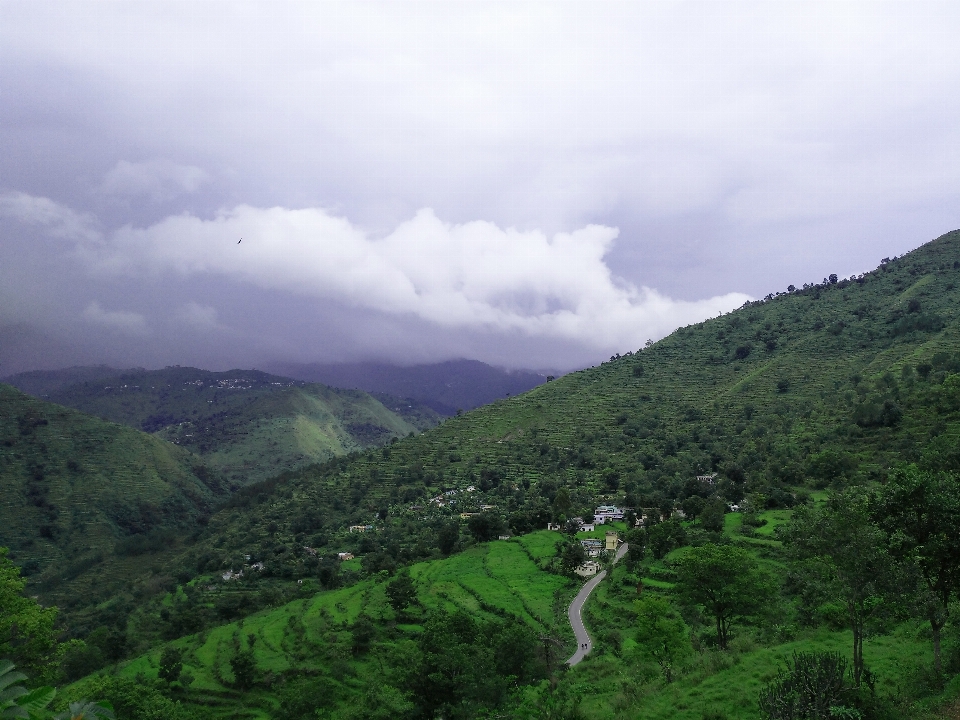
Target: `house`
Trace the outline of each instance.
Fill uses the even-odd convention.
[[[714,485],[716,481],[717,473],[710,473],[712,474],[699,475],[695,478],[700,482],[710,485]]]
[[[588,557],[594,558],[599,557],[603,549],[603,541],[596,539],[585,539],[580,541],[580,542]]]
[[[574,572],[581,577],[590,577],[595,575],[600,571],[601,567],[599,563],[595,561],[586,561],[575,569]]]
[[[348,528],[350,533],[358,532],[362,533],[369,530],[373,530],[373,525],[353,525]]]
[[[613,531],[607,531],[605,534],[605,550],[610,551],[616,551],[619,545],[619,541],[617,532]]]
[[[495,509],[497,507],[494,505],[481,505],[480,508],[481,511],[486,511]]]
[[[354,554],[347,552],[338,552],[338,559],[342,561],[351,560],[355,558]]]
[[[594,523],[597,525],[603,524],[608,521],[618,520],[622,521],[624,518],[624,511],[615,506],[603,505],[596,507],[594,515]]]
[[[257,562],[255,563],[254,563],[250,566],[251,570],[263,571],[265,566],[263,562]]]
[[[508,534],[502,534],[498,536],[499,541],[500,540],[509,540],[512,536]]]
[[[478,514],[479,513],[467,512],[463,512],[459,514],[460,519],[467,519],[473,516]]]
[[[556,523],[548,523],[546,530],[551,531],[562,532],[563,528],[562,524]]]
[[[582,523],[580,527],[580,532],[591,532],[595,530],[595,523]]]
[[[235,573],[231,570],[229,570],[221,575],[224,581],[228,581],[232,580],[237,579],[243,576],[243,570]]]

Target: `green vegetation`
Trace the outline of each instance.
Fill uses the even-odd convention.
[[[44,399],[156,435],[203,457],[208,466],[219,471],[232,485],[243,485],[356,450],[381,445],[390,440],[436,425],[440,416],[420,403],[382,396],[383,402],[361,391],[330,388],[323,385],[299,382],[254,370],[211,372],[193,368],[171,367],[158,371],[130,370],[104,375],[96,369],[64,371],[65,385],[54,385],[59,373],[27,373],[7,379],[11,384],[42,391]],[[68,380],[86,377],[75,384]]]
[[[945,717],[960,691],[960,634],[950,620],[957,587],[954,544],[960,441],[960,231],[854,279],[825,279],[679,331],[656,344],[449,420],[429,432],[280,474],[236,490],[193,536],[183,533],[128,585],[103,596],[80,635],[94,659],[73,651],[77,669],[122,660],[107,678],[88,678],[72,689],[92,697],[88,683],[134,682],[205,717],[341,718],[538,717],[719,719],[811,716],[796,688],[813,678],[832,689],[832,716],[864,719]],[[622,530],[634,548],[600,585],[584,610],[595,650],[575,669],[558,666],[573,644],[563,613],[576,588],[568,573],[583,557],[571,518],[588,517],[598,503],[631,507],[645,526]],[[5,436],[49,453],[82,422],[75,417],[60,435],[31,420],[8,420]],[[2,457],[27,489],[31,476],[24,444]],[[132,555],[149,537],[111,531]],[[28,508],[35,527],[54,500]],[[548,522],[561,524],[564,534],[542,530]],[[182,451],[151,437],[170,454]]]
[[[10,548],[10,559],[17,563],[28,580],[31,592],[71,617],[78,630],[83,627],[82,616],[94,606],[101,605],[106,616],[124,601],[119,595],[144,568],[168,562],[213,513],[218,499],[226,496],[227,485],[196,456],[160,439],[59,406],[31,398],[8,386],[0,385],[0,475],[3,479],[4,501],[0,506],[0,544]]]

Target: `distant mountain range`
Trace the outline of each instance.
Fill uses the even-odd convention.
[[[387,442],[436,425],[441,419],[437,413],[418,402],[381,395],[378,399],[363,391],[339,389],[251,370],[233,370],[220,373],[176,366],[158,370],[131,369],[122,371],[100,366],[24,373],[5,379],[9,384],[34,396],[154,435],[197,454],[236,487],[267,478],[278,473]]]
[[[341,388],[354,388],[373,393],[386,393],[393,396],[414,399],[427,405],[442,415],[453,416],[460,410],[470,410],[502,398],[523,393],[546,382],[547,377],[541,374],[524,370],[509,371],[474,360],[459,359],[439,363],[408,366],[400,366],[376,362],[326,364],[316,363],[308,364],[278,363],[266,366],[269,371],[300,380],[315,382]]]

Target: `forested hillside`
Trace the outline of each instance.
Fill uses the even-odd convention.
[[[854,278],[834,277],[786,290],[602,363],[446,421],[432,430],[240,487],[197,532],[94,610],[72,632],[90,640],[70,679],[106,664],[105,635],[118,637],[131,664],[120,664],[117,678],[88,681],[77,690],[113,697],[134,678],[210,717],[297,718],[440,717],[612,718],[802,718],[785,704],[807,676],[832,685],[820,694],[832,702],[817,716],[881,720],[950,717],[960,665],[960,639],[948,612],[959,588],[960,498],[960,230]],[[565,671],[559,662],[573,647],[562,614],[578,583],[572,571],[584,558],[573,524],[562,533],[544,532],[544,525],[590,514],[599,503],[623,504],[645,518],[645,527],[619,526],[631,549],[584,611],[595,645],[584,665]]]
[[[130,578],[142,576],[145,564],[168,560],[191,536],[195,537],[230,489],[225,481],[192,453],[149,435],[24,395],[10,386],[0,384],[0,475],[3,492],[0,507],[0,546],[10,547],[10,555],[30,581],[31,592],[68,611],[105,603],[104,612]]]
[[[11,384],[42,395],[44,399],[157,435],[204,457],[208,465],[219,470],[233,484],[242,485],[349,452],[383,444],[390,439],[436,425],[439,415],[417,402],[384,396],[379,400],[361,391],[336,389],[317,384],[301,382],[253,370],[235,370],[217,373],[191,368],[171,367],[152,371],[137,369],[103,374],[103,368],[87,368],[22,374],[8,379]]]
[[[211,522],[210,532],[221,552],[252,552],[278,538],[313,537],[319,545],[331,530],[384,516],[400,536],[381,548],[403,563],[434,551],[419,530],[400,530],[428,499],[444,491],[475,486],[471,507],[489,503],[516,533],[539,527],[555,510],[578,515],[602,500],[638,507],[671,506],[689,496],[717,493],[734,504],[750,493],[761,493],[768,508],[796,503],[798,491],[880,480],[895,462],[927,458],[935,467],[957,468],[960,417],[960,233],[951,233],[858,278],[832,278],[750,303],[736,312],[679,330],[655,344],[449,420],[431,432],[355,457],[300,471],[243,492]],[[715,472],[715,486],[704,488],[695,476]]]

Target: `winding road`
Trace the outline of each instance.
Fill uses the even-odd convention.
[[[565,662],[571,667],[579,663],[592,648],[592,641],[584,625],[581,614],[583,606],[589,596],[606,575],[608,571],[604,570],[592,578],[584,585],[571,604],[568,610],[568,617],[578,643],[577,651]],[[627,551],[628,543],[623,543],[617,551],[612,564],[617,563]]]

